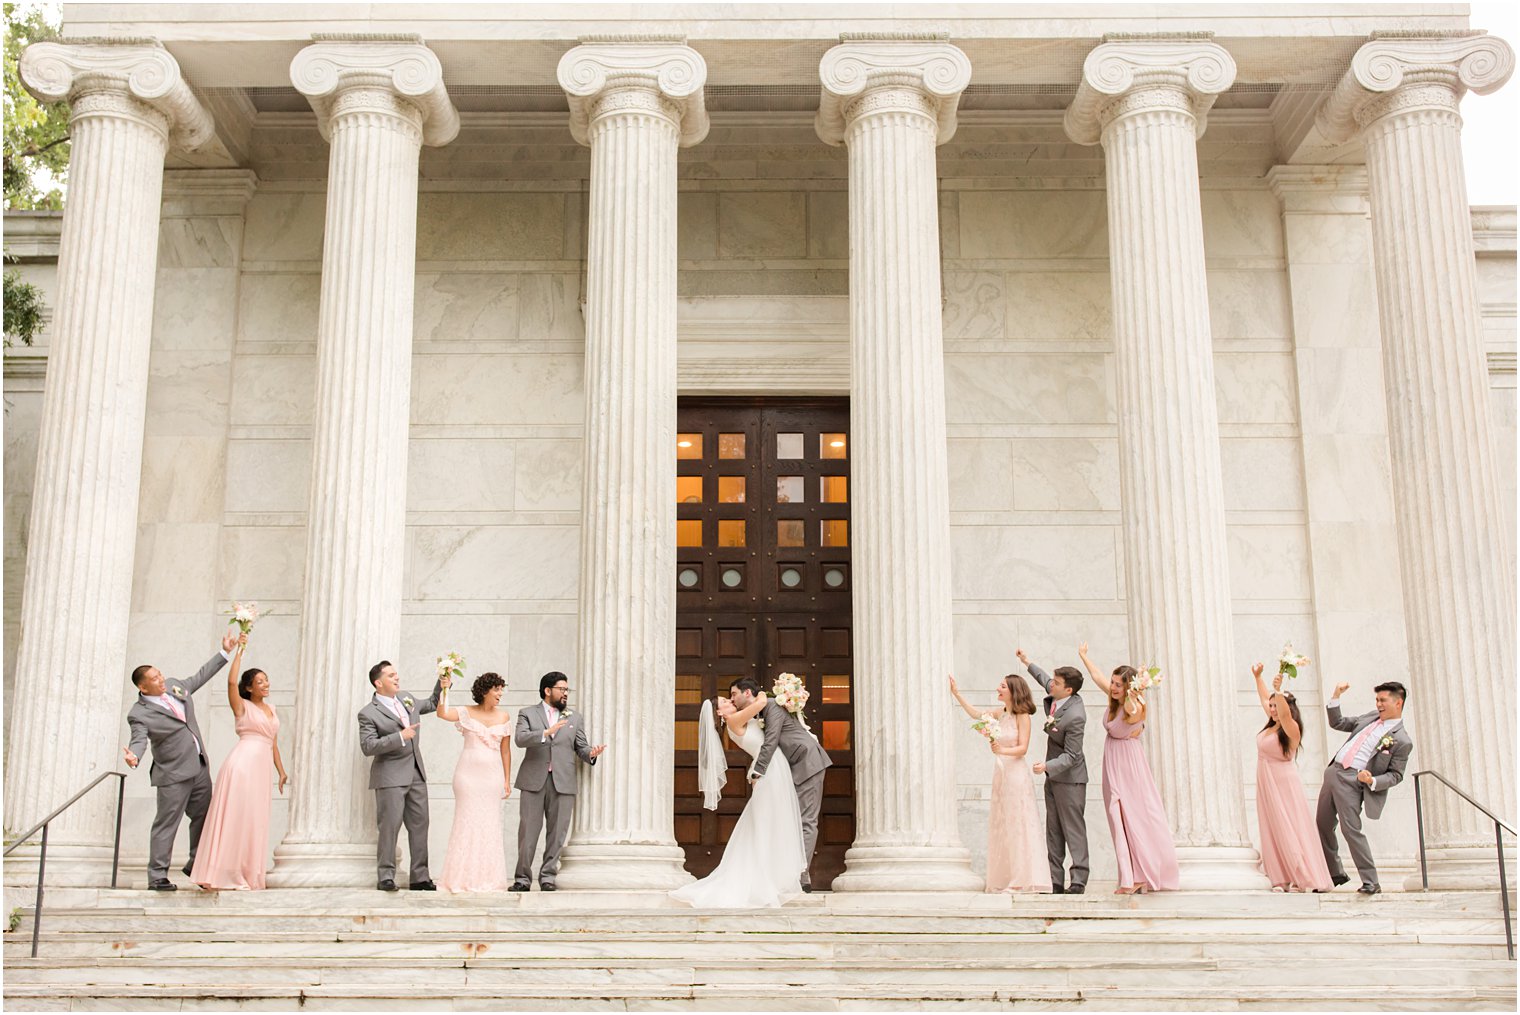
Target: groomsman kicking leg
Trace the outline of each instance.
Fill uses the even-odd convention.
[[[1043,722],[1047,737],[1046,760],[1033,766],[1032,771],[1046,775],[1044,791],[1046,806],[1047,846],[1053,893],[1083,894],[1089,874],[1089,858],[1085,819],[1085,803],[1088,778],[1083,747],[1086,713],[1078,693],[1083,682],[1082,672],[1072,667],[1058,667],[1052,676],[1030,661],[1020,648],[1016,654],[1031,675],[1047,693],[1043,705]],[[1065,858],[1068,850],[1071,858],[1069,887],[1066,880]]]

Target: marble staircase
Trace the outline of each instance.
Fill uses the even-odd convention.
[[[593,892],[473,897],[315,889],[214,894],[62,889],[49,892],[38,959],[30,959],[31,910],[5,936],[5,1008],[12,1010],[291,1010],[799,1009],[1088,1007],[1097,1010],[1515,1010],[1516,968],[1506,957],[1499,900],[1494,893],[1392,893],[1367,900],[1352,894],[1182,893],[1141,897],[994,897],[966,894],[817,894],[772,911],[693,912],[660,896]]]

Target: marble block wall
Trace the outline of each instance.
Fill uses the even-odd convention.
[[[422,155],[408,489],[408,519],[402,641],[394,654],[408,691],[427,693],[435,655],[452,650],[508,678],[507,707],[530,704],[542,671],[574,669],[581,471],[583,286],[588,158],[557,114],[468,115],[457,142]],[[1070,144],[1055,113],[995,114],[971,110],[939,155],[956,673],[972,700],[987,702],[1021,646],[1047,668],[1073,663],[1081,639],[1108,668],[1128,660],[1102,151]],[[1298,682],[1309,730],[1300,767],[1313,793],[1329,744],[1320,712],[1322,685],[1352,678],[1351,706],[1369,701],[1372,679],[1405,671],[1394,540],[1377,537],[1348,506],[1387,478],[1375,302],[1366,288],[1349,305],[1311,287],[1327,263],[1364,271],[1365,220],[1349,215],[1295,235],[1266,177],[1275,160],[1263,110],[1217,110],[1199,149],[1237,650],[1235,711],[1198,720],[1232,724],[1246,758],[1262,721],[1247,667],[1290,641],[1317,662]],[[132,656],[187,675],[209,654],[230,599],[255,598],[266,608],[248,662],[270,672],[276,709],[291,706],[305,541],[327,149],[308,114],[261,114],[250,139],[258,186],[245,198],[166,191],[131,636]],[[818,141],[809,115],[716,114],[707,140],[680,153],[679,277],[682,393],[847,393],[847,202],[845,154]],[[1514,210],[1475,209],[1495,417],[1513,512],[1515,427]],[[41,386],[23,354],[6,354],[5,635],[14,642]],[[422,742],[432,780],[434,866],[440,871],[452,811],[450,781],[460,738],[444,722],[425,721]],[[983,856],[991,758],[969,731],[957,745],[962,838]],[[1089,682],[1090,825],[1095,883],[1114,876],[1099,790],[1101,698]],[[1412,794],[1401,789],[1369,834],[1389,870],[1413,864]],[[215,680],[199,698],[214,763],[234,742],[223,685]],[[129,780],[128,862],[144,854],[151,791],[141,774]],[[127,704],[133,692],[124,674],[101,677]],[[1254,831],[1252,764],[1241,788]],[[284,834],[284,804],[277,796],[272,841]],[[507,806],[507,843],[514,841],[516,805]]]

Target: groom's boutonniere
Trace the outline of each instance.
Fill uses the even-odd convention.
[[[1378,746],[1379,751],[1385,753],[1390,753],[1394,743],[1394,739],[1390,733],[1382,737]]]
[[[567,719],[573,715],[573,711],[569,708],[564,708],[560,713],[560,719]]]
[[[414,706],[414,699],[410,696],[406,696],[401,699],[405,707],[410,711]]]
[[[1044,730],[1047,734],[1056,730],[1058,726],[1056,718],[1052,715],[1048,715],[1044,722]]]
[[[186,693],[181,685],[172,685],[170,688],[170,693],[177,698],[183,699],[186,697]]]

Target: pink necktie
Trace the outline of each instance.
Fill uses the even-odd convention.
[[[399,720],[405,725],[408,721],[408,715],[398,701],[392,698],[392,707]]]
[[[1350,769],[1354,767],[1354,760],[1366,740],[1380,724],[1380,721],[1375,721],[1367,726],[1363,731],[1350,745],[1347,749],[1342,762],[1343,768]]]
[[[185,714],[183,710],[179,705],[172,697],[166,695],[163,700],[167,703],[172,712],[181,722],[185,722]]]

